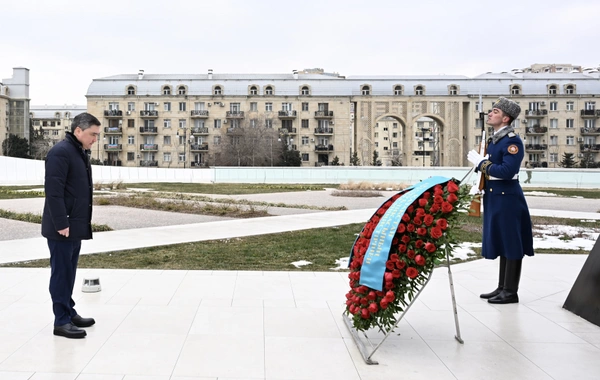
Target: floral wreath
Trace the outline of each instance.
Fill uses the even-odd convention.
[[[402,216],[392,241],[383,276],[382,290],[373,289],[359,283],[364,260],[375,228],[388,209],[401,197],[409,193],[409,189],[395,195],[385,202],[368,221],[354,243],[350,265],[349,282],[351,289],[346,295],[346,314],[351,315],[354,327],[361,332],[377,326],[381,331],[388,331],[393,328],[397,321],[396,314],[405,310],[420,289],[426,282],[435,265],[446,258],[446,252],[451,256],[452,248],[456,243],[451,227],[458,216],[458,210],[468,209],[468,196],[466,187],[459,187],[459,181],[454,178],[444,183],[438,184],[425,191],[407,208]]]

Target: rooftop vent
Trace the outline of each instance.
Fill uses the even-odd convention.
[[[138,80],[142,80],[144,76],[144,70],[140,69],[138,73]]]

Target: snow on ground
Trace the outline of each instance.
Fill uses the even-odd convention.
[[[313,263],[305,260],[299,260],[301,261],[292,262],[291,264],[295,266],[296,268],[300,268],[302,266],[309,265]]]

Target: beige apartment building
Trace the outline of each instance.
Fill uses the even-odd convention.
[[[29,69],[19,67],[13,69],[13,74],[11,78],[5,78],[0,81],[0,144],[11,134],[15,135],[19,137],[29,139],[29,122],[29,106],[30,102],[29,95]],[[2,151],[0,148],[0,155]]]
[[[536,72],[522,70],[500,73],[486,73],[473,78],[462,76],[344,76],[317,69],[285,74],[217,74],[210,70],[205,74],[181,75],[151,74],[117,75],[93,80],[87,92],[87,110],[99,118],[103,124],[100,148],[91,155],[109,165],[173,167],[201,167],[213,165],[220,146],[231,139],[239,139],[245,129],[264,127],[288,143],[290,148],[299,152],[304,166],[331,165],[335,158],[347,166],[355,152],[361,165],[371,165],[376,150],[383,165],[428,166],[467,166],[466,153],[480,144],[481,132],[480,110],[487,112],[500,95],[518,101],[523,111],[513,125],[525,144],[525,161],[536,167],[557,167],[564,153],[573,153],[577,159],[598,162],[600,150],[597,99],[600,95],[600,75],[594,69],[547,72],[537,67]]]

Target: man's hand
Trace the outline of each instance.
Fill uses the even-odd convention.
[[[68,237],[69,235],[69,227],[66,228],[58,231],[57,231],[59,234],[65,237]]]
[[[471,150],[468,154],[467,157],[470,162],[476,166],[474,167],[479,167],[479,165],[482,161],[486,160],[489,156],[488,155],[484,156],[483,156],[475,150]]]

